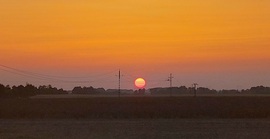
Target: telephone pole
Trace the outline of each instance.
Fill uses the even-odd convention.
[[[118,95],[119,99],[120,98],[121,90],[121,72],[119,68],[119,82]]]
[[[193,83],[192,85],[194,90],[194,97],[196,97],[197,93],[197,88],[198,84],[197,83]]]
[[[173,78],[172,74],[171,72],[168,80],[170,83],[170,98],[172,95],[172,80],[174,77]]]

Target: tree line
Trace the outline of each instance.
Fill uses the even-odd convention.
[[[9,85],[5,86],[2,84],[0,84],[0,98],[26,98],[40,94],[67,94],[68,92],[62,89],[58,89],[55,87],[50,86],[52,85],[45,86],[45,85],[37,87],[31,84],[26,84],[24,87],[23,85],[15,86],[10,87]]]
[[[240,90],[234,89],[225,89],[219,90],[211,89],[204,87],[192,88],[194,87],[179,86],[181,87],[163,88],[151,88],[150,90],[151,94],[164,94],[172,92],[170,93],[174,94],[178,94],[193,93],[195,89],[196,91],[196,93],[201,94],[270,94],[270,87],[260,86],[252,87],[249,89],[244,89]]]
[[[233,89],[229,90],[219,90],[211,89],[204,87],[192,88],[194,87],[179,86],[181,87],[163,88],[160,87],[156,88],[152,88],[147,90],[143,89],[135,90],[121,90],[121,94],[137,94],[141,95],[146,93],[147,92],[153,95],[165,94],[169,94],[169,93],[177,95],[178,94],[194,93],[192,92],[196,91],[197,94],[270,94],[270,87],[266,87],[262,86],[252,87],[249,89],[237,90]],[[2,84],[0,84],[0,98],[26,98],[37,95],[46,94],[68,94],[68,91],[67,91],[63,89],[59,89],[50,85],[44,85],[37,87],[31,84],[26,84],[24,87],[23,85],[15,86],[10,87],[9,85],[5,86]],[[77,87],[72,88],[74,89],[70,92],[73,94],[90,94],[97,95],[102,94],[102,95],[106,94],[109,95],[118,94],[118,89],[110,89],[106,90],[103,88],[86,87],[77,86]]]

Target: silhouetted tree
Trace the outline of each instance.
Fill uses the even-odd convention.
[[[234,89],[228,90],[222,89],[224,90],[219,91],[219,93],[228,94],[236,94],[241,92],[239,91]]]
[[[168,88],[170,87],[166,88],[151,88],[150,90],[151,94],[169,94],[171,90],[172,92],[172,94],[178,94],[189,93],[189,89],[188,88],[184,86],[179,86],[181,87],[176,87]]]
[[[44,86],[39,86],[38,89],[38,93],[41,94],[67,94],[68,92],[62,89],[63,88],[59,89],[55,88],[57,87],[53,87],[50,85],[47,86],[43,85]]]
[[[74,87],[72,91],[73,94],[78,94],[83,92],[83,90],[81,86],[76,86],[78,87]]]
[[[37,89],[36,87],[30,84],[28,84],[24,87],[23,85],[15,86],[12,87],[12,93],[14,97],[24,98],[28,98],[28,97],[36,95]]]
[[[256,87],[251,87],[250,90],[251,93],[264,93],[262,94],[269,93],[270,95],[270,87],[258,86]]]
[[[26,98],[27,97],[36,95],[37,91],[38,91],[37,87],[36,87],[31,84],[27,84],[24,89],[25,93]]]
[[[185,86],[180,86],[179,89],[179,93],[188,93],[188,88]]]
[[[143,89],[136,90],[135,89],[134,94],[140,95],[144,95],[146,91],[144,87]]]
[[[72,91],[73,94],[98,94],[106,92],[105,91],[105,89],[104,88],[100,88],[96,89],[91,86],[89,87],[83,87],[83,88],[79,86],[78,87],[74,87]]]
[[[10,94],[11,90],[9,86],[5,86],[1,84],[0,85],[0,98],[6,98],[11,97],[11,92]]]
[[[199,87],[197,90],[197,93],[202,93],[211,94],[215,94],[218,92],[216,90],[212,89],[212,90],[208,88],[203,87]]]

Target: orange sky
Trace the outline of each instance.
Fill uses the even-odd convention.
[[[264,0],[217,0],[191,0],[187,1],[175,0],[90,0],[67,0],[0,0],[0,64],[16,68],[40,73],[69,75],[81,73],[88,74],[109,71],[120,68],[133,76],[145,76],[152,79],[166,78],[171,71],[180,81],[174,85],[186,84],[197,82],[202,85],[213,87],[228,87],[234,88],[238,86],[246,87],[260,84],[269,85],[270,79],[270,54],[270,0]],[[9,77],[8,73],[0,70],[0,75],[5,77],[0,82],[7,84],[15,84],[15,82],[36,82],[32,79]],[[240,78],[253,81],[248,83],[239,81]],[[219,77],[227,76],[233,76],[225,80]],[[213,82],[204,79],[207,75]],[[212,85],[219,79],[219,84]],[[69,85],[59,85],[64,88]],[[133,85],[126,85],[127,89]],[[245,78],[250,74],[251,78]],[[98,82],[95,86],[101,86]]]

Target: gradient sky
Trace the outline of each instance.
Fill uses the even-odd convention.
[[[20,75],[9,69],[0,66],[0,83],[14,85],[29,83],[36,85],[49,84],[69,90],[78,85],[111,88],[116,88],[118,83],[116,75],[119,68],[123,73],[123,88],[134,88],[133,80],[137,77],[142,77],[146,79],[148,88],[159,86],[165,87],[169,85],[166,80],[171,72],[175,76],[173,86],[190,85],[195,82],[202,86],[217,89],[240,89],[260,85],[270,86],[270,0],[191,0],[187,1],[177,0],[88,0],[0,0],[0,64],[17,69],[51,76],[47,79]],[[67,78],[80,76],[84,78]],[[82,81],[91,81],[83,84]],[[50,78],[57,78],[56,81]]]

